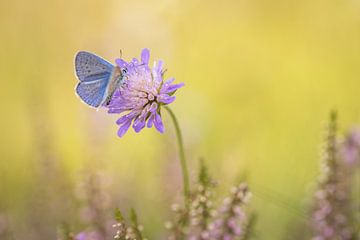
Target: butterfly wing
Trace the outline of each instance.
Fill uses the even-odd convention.
[[[76,74],[80,81],[93,81],[97,75],[104,73],[111,73],[114,67],[112,64],[94,54],[87,52],[83,51],[79,51],[81,52],[78,52],[75,58],[75,66]]]
[[[102,76],[104,77],[97,80],[98,81],[84,82],[79,82],[76,88],[76,92],[81,99],[87,104],[93,107],[99,107],[104,101],[104,96],[106,92],[107,87],[109,78],[109,74]]]
[[[76,74],[80,81],[76,88],[76,92],[81,99],[86,103],[91,106],[95,107],[99,107],[103,103],[106,96],[107,89],[114,66],[105,60],[91,53],[82,51],[76,55],[75,62],[75,66]]]

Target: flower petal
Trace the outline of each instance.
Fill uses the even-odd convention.
[[[155,119],[155,114],[157,113],[152,113],[149,118],[147,123],[147,127],[150,128],[152,127]]]
[[[139,116],[139,118],[146,119],[149,113],[150,109],[150,105],[146,105],[146,107],[144,108]]]
[[[158,104],[155,102],[153,102],[150,106],[149,110],[151,113],[155,113],[155,112],[158,108]]]
[[[163,62],[164,61],[160,60],[157,62],[157,66],[156,67],[158,72],[161,74],[161,71],[163,66]]]
[[[130,121],[125,122],[119,129],[117,133],[119,137],[122,137],[128,130],[131,124],[132,120],[128,120]]]
[[[136,119],[135,120],[133,124],[133,128],[137,133],[141,131],[145,126],[146,119],[139,117]]]
[[[86,234],[83,232],[78,233],[75,237],[75,240],[86,240]]]
[[[147,64],[149,63],[150,53],[149,49],[146,48],[142,50],[141,55],[141,60],[142,64],[148,65]]]
[[[139,113],[139,111],[134,110],[129,113],[125,115],[124,115],[121,117],[116,121],[116,124],[121,125],[128,121],[132,121]]]
[[[180,84],[176,84],[168,86],[166,89],[162,89],[161,93],[171,93],[184,86],[184,83],[178,83]]]
[[[172,103],[175,99],[177,97],[173,96],[170,96],[166,94],[161,94],[157,96],[157,101],[160,102],[165,103],[163,104],[168,104]]]
[[[127,68],[128,64],[127,62],[122,59],[119,58],[115,60],[116,65],[120,67],[121,68]]]
[[[161,133],[165,132],[164,131],[164,127],[161,117],[159,113],[156,113],[155,115],[154,124],[155,128]]]
[[[128,110],[129,109],[114,108],[109,108],[108,111],[109,114],[119,114],[123,112]]]
[[[129,119],[128,115],[123,115],[125,116],[120,117],[116,122],[117,125],[121,125],[128,121],[129,121]]]
[[[132,61],[132,62],[134,65],[135,66],[139,65],[139,62],[137,58],[133,58]]]
[[[169,79],[163,83],[162,87],[161,88],[160,92],[164,92],[171,84],[173,81],[174,83],[175,78],[171,78]]]
[[[174,82],[175,78],[171,78],[167,80],[166,80],[163,86],[169,87],[167,86],[171,85],[172,82]]]

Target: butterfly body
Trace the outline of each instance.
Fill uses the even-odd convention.
[[[106,94],[104,95],[106,96],[104,102],[105,105],[108,105],[110,102],[114,93],[115,93],[116,89],[120,87],[122,84],[124,75],[121,69],[117,66],[115,67],[114,68],[112,74],[110,77],[110,78]]]
[[[123,81],[123,70],[118,67],[113,65],[100,57],[88,52],[81,51],[76,54],[75,61],[75,68],[76,74],[79,80],[75,90],[77,94],[81,99],[84,102],[90,106],[97,108],[103,105],[108,105],[114,93],[118,87],[120,87]]]

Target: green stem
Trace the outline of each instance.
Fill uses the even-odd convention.
[[[169,107],[165,106],[164,107],[168,112],[169,113],[174,124],[178,143],[179,151],[179,157],[182,170],[184,195],[184,200],[186,209],[189,210],[189,201],[188,201],[190,193],[189,186],[189,179],[187,166],[185,156],[183,141],[181,132],[177,119],[175,115]]]

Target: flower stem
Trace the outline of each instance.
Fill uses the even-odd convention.
[[[165,106],[164,107],[168,112],[171,117],[172,120],[175,127],[179,150],[179,154],[180,164],[182,169],[184,196],[184,201],[186,209],[189,210],[189,197],[190,193],[189,186],[189,179],[187,166],[186,161],[184,148],[182,136],[179,124],[175,115],[172,110],[169,107]]]

